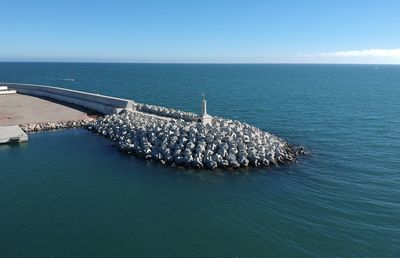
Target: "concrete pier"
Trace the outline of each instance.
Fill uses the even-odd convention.
[[[71,107],[51,101],[31,96],[19,94],[12,94],[8,95],[0,95],[0,126],[7,125],[20,125],[34,123],[41,123],[65,121],[78,120],[90,120],[91,118],[87,112]]]
[[[27,132],[79,127],[83,126],[116,142],[119,149],[127,153],[158,161],[163,164],[193,168],[236,168],[252,166],[256,167],[290,163],[294,162],[302,150],[291,145],[282,139],[248,124],[228,119],[208,115],[204,96],[202,102],[202,111],[200,115],[164,107],[140,103],[130,100],[48,86],[39,85],[7,83],[3,86],[11,87],[21,94],[13,94],[0,96],[0,125],[18,124]],[[13,141],[18,142],[27,139],[19,126],[3,129],[3,142]],[[94,120],[81,109],[93,110],[106,115]]]
[[[28,140],[27,132],[69,128],[84,126],[89,121],[96,118],[99,112],[88,109],[87,106],[94,106],[93,101],[89,98],[86,106],[84,97],[85,93],[75,101],[65,102],[65,98],[71,92],[67,90],[48,87],[40,87],[15,84],[6,84],[0,83],[0,143],[16,143],[23,142]],[[112,106],[97,104],[97,107],[102,111],[113,110]],[[55,95],[51,95],[48,91],[57,92]],[[25,93],[29,95],[22,94],[18,94],[17,91]]]
[[[24,142],[28,141],[28,137],[26,133],[17,125],[11,125],[7,126],[0,126],[0,144],[7,143],[17,143]]]
[[[110,114],[115,113],[127,108],[133,108],[133,101],[130,100],[113,97],[103,95],[68,89],[50,86],[29,84],[13,83],[6,83],[2,82],[0,86],[6,86],[17,91],[17,92],[22,94],[44,98],[48,98],[53,100],[60,101],[73,104],[79,106],[101,113],[106,114]]]

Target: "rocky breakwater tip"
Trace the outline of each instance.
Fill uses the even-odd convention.
[[[210,169],[223,168],[236,168],[252,166],[256,167],[282,164],[294,162],[302,149],[293,147],[283,140],[248,124],[221,118],[213,117],[212,124],[203,125],[202,123],[173,118],[165,119],[166,117],[158,118],[142,112],[133,112],[125,110],[120,113],[97,118],[86,125],[88,129],[109,138],[115,142],[119,149],[127,153],[158,161],[163,164],[193,168],[206,168]],[[193,117],[190,112],[187,118]]]

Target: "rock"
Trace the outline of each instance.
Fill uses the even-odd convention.
[[[82,120],[77,120],[79,121],[71,121],[51,122],[46,123],[28,124],[24,124],[20,125],[21,129],[25,131],[25,132],[42,131],[52,130],[61,129],[65,129],[79,127],[84,126],[88,123],[87,122]],[[89,130],[94,130],[93,129],[92,125],[89,129],[88,127]]]

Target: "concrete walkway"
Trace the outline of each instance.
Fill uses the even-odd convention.
[[[84,111],[79,110],[73,107],[71,107],[51,101],[26,95],[18,94],[13,94],[9,95],[0,95],[0,126],[5,125],[17,125],[31,123],[41,123],[62,121],[75,120],[89,120],[90,116]]]

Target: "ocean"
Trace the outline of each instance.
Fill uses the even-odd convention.
[[[74,129],[29,134],[29,143],[18,145],[0,145],[0,257],[400,257],[400,66],[378,65],[200,64],[111,64],[89,63],[0,63],[0,81],[43,84],[132,99],[136,101],[200,113],[201,93],[206,95],[209,114],[243,121],[276,135],[293,144],[305,146],[309,153],[293,165],[223,172],[219,171],[175,169],[120,153],[110,141],[83,129]]]

